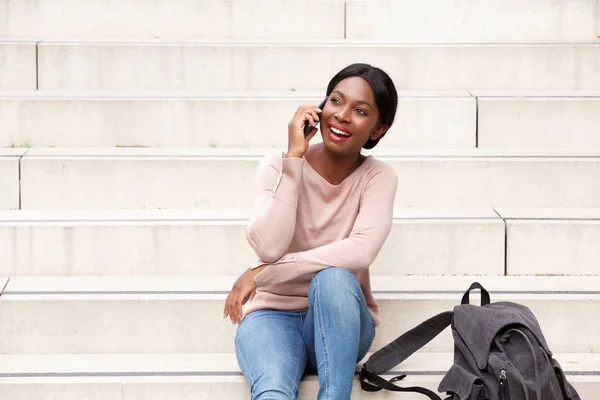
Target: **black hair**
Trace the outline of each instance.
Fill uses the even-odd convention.
[[[371,65],[362,63],[355,63],[346,67],[336,74],[331,80],[328,85],[326,94],[329,96],[336,86],[343,80],[350,77],[359,77],[367,81],[372,90],[376,105],[379,111],[379,124],[387,125],[389,129],[393,123],[397,109],[398,97],[394,83],[387,73],[380,69]],[[369,139],[362,148],[371,149],[376,146],[381,138],[386,134],[375,140]]]

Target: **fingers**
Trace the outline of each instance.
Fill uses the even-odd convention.
[[[320,120],[320,115],[321,111],[318,107],[314,106],[310,106],[305,112],[305,117],[306,117],[305,121],[309,120],[311,124],[311,126],[315,127],[315,122]]]
[[[321,111],[318,107],[310,105],[311,106],[300,106],[297,111],[293,119],[299,126],[304,126],[304,122],[309,122],[310,126],[314,127],[316,122],[320,121],[320,115]]]
[[[231,321],[233,325],[236,325],[240,323],[242,318],[242,306],[241,302],[237,301],[231,305],[229,310],[230,316]]]
[[[230,315],[229,312],[229,304],[231,295],[231,291],[227,298],[225,304],[223,312],[223,319],[225,319]]]
[[[228,315],[233,325],[240,324],[242,317],[242,304],[243,296],[240,290],[234,287],[227,297],[225,305],[223,317],[225,319]]]
[[[312,105],[301,105],[303,106],[299,106],[295,113],[294,118],[298,118],[302,116],[307,113],[311,114],[315,119],[318,119],[321,112],[321,109],[316,106]]]
[[[312,113],[305,113],[304,118],[302,121],[303,126],[305,122],[308,121],[311,127],[315,127],[316,121],[318,121],[318,118],[315,118]]]
[[[313,105],[305,105],[298,108],[294,116],[288,125],[288,151],[287,153],[289,157],[302,157],[307,150],[309,141],[318,130],[314,127],[319,120],[319,114],[321,113],[321,109]],[[309,124],[311,128],[307,135],[304,131],[305,124]]]
[[[242,314],[242,309],[241,302],[239,301],[232,300],[227,303],[226,307],[227,311],[226,312],[226,316],[229,316],[230,319],[232,324],[238,324],[241,322]]]

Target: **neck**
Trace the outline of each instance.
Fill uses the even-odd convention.
[[[364,158],[360,153],[343,155],[335,154],[327,150],[322,143],[315,147],[308,160],[313,168],[325,179],[332,184],[338,184],[345,180],[350,175],[361,165]]]

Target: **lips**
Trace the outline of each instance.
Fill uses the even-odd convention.
[[[329,125],[327,131],[328,136],[331,141],[339,143],[347,141],[352,135],[351,134],[348,130],[344,128],[337,125]]]
[[[333,132],[333,133],[341,136],[345,136],[349,137],[352,136],[351,132],[347,129],[343,127],[339,126],[335,124],[330,124],[329,126]]]
[[[350,139],[350,137],[348,136],[342,136],[337,134],[332,131],[331,127],[326,131],[328,131],[328,135],[330,140],[334,142],[338,142],[339,143],[344,142]]]

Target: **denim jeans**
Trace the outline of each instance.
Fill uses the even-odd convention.
[[[250,386],[252,400],[264,400],[297,399],[299,382],[305,372],[318,373],[319,383],[318,399],[346,400],[350,399],[356,365],[367,353],[375,337],[375,325],[355,275],[344,269],[332,267],[315,274],[309,288],[309,310],[302,312],[290,312],[271,310],[255,311],[244,318],[237,329],[235,341],[238,363]]]

